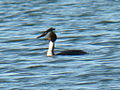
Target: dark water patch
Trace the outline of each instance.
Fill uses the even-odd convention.
[[[30,23],[23,23],[19,26],[35,26],[36,24],[37,23],[33,23],[29,22]]]
[[[76,7],[76,3],[64,3],[66,4],[62,4],[62,6],[74,6],[75,5]]]
[[[41,14],[43,14],[39,11],[37,11],[31,12],[33,11],[29,12],[28,11],[29,15],[27,16],[31,17],[35,18],[33,17],[38,17],[39,19],[39,21],[35,20],[37,25],[39,26],[42,22],[43,24],[43,22],[40,17],[41,16],[42,18]],[[25,13],[27,13],[26,11]]]
[[[7,68],[4,66],[2,67],[0,67],[0,71],[5,70]]]
[[[5,12],[0,12],[0,15],[3,16],[5,15]],[[0,20],[2,19],[1,17]]]
[[[4,23],[9,22],[8,20],[0,19],[0,23]],[[3,28],[1,27],[5,27],[1,25],[0,27]]]
[[[90,74],[89,76],[89,73],[87,73],[83,72],[85,73],[79,75],[73,76],[77,78],[85,79],[89,78]]]
[[[46,67],[48,67],[48,65],[36,65],[27,67],[29,69],[40,69]]]
[[[29,89],[22,88],[18,88],[12,87],[14,88],[9,88],[9,90],[24,90],[22,89],[27,90],[31,90]]]
[[[76,43],[77,46],[78,40],[80,43],[79,39],[82,37],[79,38],[80,37],[71,37],[67,40],[65,40],[66,43],[70,43],[66,46],[71,46],[73,43]],[[67,39],[67,38],[66,37],[66,39]],[[83,39],[84,38],[82,38],[82,39]],[[70,44],[71,42],[71,45]]]
[[[106,78],[99,81],[100,82],[110,82],[114,79],[108,78]]]
[[[92,35],[90,36],[96,38],[99,37],[103,37],[109,34],[97,34],[96,35]]]
[[[120,23],[120,21],[101,21],[96,23],[97,24],[109,24],[116,23]]]
[[[20,42],[28,40],[29,39],[14,39],[10,40],[7,40],[2,43],[9,43]]]
[[[6,5],[14,4],[13,5],[17,4],[21,4],[26,2],[22,0],[20,1],[10,1],[12,2],[6,1],[0,3],[3,5],[5,4]]]
[[[42,8],[37,8],[24,11],[24,14],[28,14],[32,16],[31,14],[38,14],[36,15],[42,14],[41,10],[45,9],[41,7]]]
[[[91,12],[89,11],[84,13],[83,12],[80,16],[79,14],[78,17],[84,17],[85,18],[86,17],[93,16],[95,15]],[[86,20],[87,20],[87,19],[86,18]]]
[[[40,53],[34,52],[28,52],[30,53],[25,53],[19,54],[22,56],[36,56],[40,55]]]
[[[51,77],[50,76],[49,80],[57,80],[62,79],[67,77],[64,75],[56,75],[55,77],[55,75]]]
[[[4,65],[8,65],[13,61],[1,59],[0,62],[1,66],[3,64]]]
[[[16,81],[15,80],[7,79],[0,78],[0,83],[15,83]]]
[[[17,12],[17,13],[6,15],[4,17],[6,22],[11,22],[10,19],[13,19],[13,21],[15,17],[16,18],[20,16],[21,14],[21,12]]]
[[[73,60],[72,59],[68,60],[69,59],[65,59],[63,60],[53,60],[55,61],[51,60],[53,61],[49,61],[46,63],[63,63],[72,62]],[[56,57],[56,56],[55,55],[55,57]],[[63,55],[63,57],[64,57],[64,56]],[[66,56],[65,55],[65,57],[66,57]],[[68,57],[68,56],[67,55],[67,57]]]

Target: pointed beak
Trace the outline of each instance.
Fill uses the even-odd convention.
[[[44,37],[48,32],[44,32],[44,33],[37,37],[36,38]]]
[[[38,38],[43,37],[47,35],[49,31],[50,32],[54,30],[55,30],[55,28],[50,28],[48,29],[44,32],[42,32],[44,33],[37,37]]]

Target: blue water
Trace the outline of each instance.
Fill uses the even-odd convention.
[[[1,0],[0,3],[0,90],[120,90],[120,0]],[[74,49],[80,50],[84,50],[90,54],[85,55],[75,56],[59,56],[47,57],[46,53],[48,46],[48,41],[44,38],[36,39],[41,33],[51,27],[56,28],[56,33],[58,37],[56,44],[55,53],[65,50]]]

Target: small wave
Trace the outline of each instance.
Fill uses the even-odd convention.
[[[120,21],[98,21],[100,22],[96,22],[96,24],[105,24],[116,23],[120,23]]]
[[[26,56],[36,56],[41,54],[34,52],[32,53],[23,53],[19,55]]]
[[[16,1],[18,2],[14,1],[9,1],[11,2],[4,1],[6,2],[1,3],[5,5],[14,4],[18,4],[25,3],[25,1]]]
[[[16,39],[12,40],[8,40],[3,42],[4,43],[16,42],[19,42],[29,40],[27,39]]]
[[[53,61],[49,61],[46,63],[64,63],[69,62],[74,60],[55,60]],[[67,57],[68,57],[68,56],[67,55]]]
[[[20,25],[18,26],[33,26],[37,24],[34,23],[24,23]]]
[[[38,68],[49,67],[46,65],[35,65],[33,66],[28,66],[27,69],[34,69]]]

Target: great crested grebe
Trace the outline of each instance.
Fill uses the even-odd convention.
[[[42,37],[46,35],[48,35],[47,38],[49,41],[49,47],[47,52],[47,56],[61,55],[82,55],[87,54],[87,52],[80,50],[71,50],[63,51],[57,54],[54,54],[55,40],[56,42],[57,36],[54,32],[53,30],[55,30],[55,28],[50,28],[41,35],[36,38],[38,38]]]

